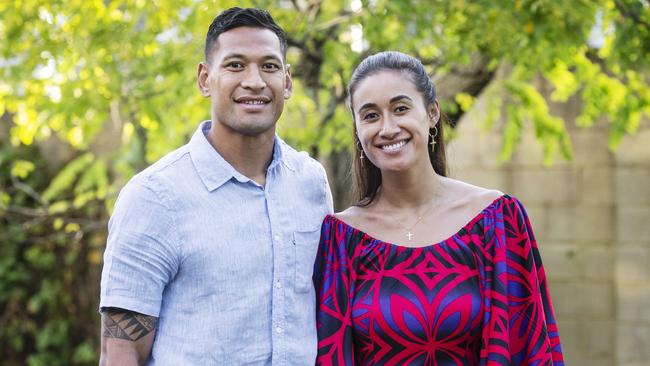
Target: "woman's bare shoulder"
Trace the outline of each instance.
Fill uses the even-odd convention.
[[[449,178],[445,178],[445,184],[448,188],[448,191],[452,196],[457,198],[459,205],[465,206],[471,209],[482,209],[504,195],[504,193],[498,190],[481,187],[460,180]]]
[[[373,203],[367,206],[352,206],[341,212],[334,214],[334,217],[338,220],[344,222],[346,225],[370,235],[381,235],[385,222],[385,217],[380,213],[376,212],[376,208]]]
[[[367,213],[366,214],[367,209],[365,207],[357,206],[351,206],[346,209],[340,212],[335,213],[334,216],[337,219],[346,223],[351,226],[356,226],[358,223],[363,222],[363,217],[365,217]]]

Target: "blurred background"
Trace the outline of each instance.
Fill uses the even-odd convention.
[[[202,61],[205,34],[215,14],[231,6],[255,6],[267,9],[288,34],[288,58],[294,78],[294,92],[279,123],[279,134],[298,149],[307,151],[326,166],[338,210],[349,205],[352,122],[344,103],[351,70],[364,57],[380,50],[400,50],[424,61],[438,89],[441,105],[450,120],[446,130],[451,177],[510,193],[523,201],[529,212],[546,267],[568,365],[650,365],[650,24],[650,7],[647,0],[428,0],[300,0],[286,1],[108,0],[0,0],[0,361],[4,365],[96,365],[99,346],[98,288],[108,219],[119,189],[137,172],[186,141],[201,120],[209,119],[209,100],[201,98],[196,87],[197,62]]]

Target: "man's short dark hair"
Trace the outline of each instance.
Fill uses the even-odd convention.
[[[269,29],[276,34],[279,39],[283,57],[286,61],[286,56],[287,42],[285,33],[281,27],[277,25],[269,13],[264,10],[256,8],[245,8],[233,7],[224,11],[215,17],[209,28],[206,38],[205,47],[205,57],[206,61],[210,62],[209,58],[213,48],[217,41],[218,36],[223,33],[232,29],[240,27],[253,27]]]

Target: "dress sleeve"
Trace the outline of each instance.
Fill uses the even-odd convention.
[[[317,299],[317,319],[318,353],[316,364],[320,366],[328,366],[332,365],[347,366],[355,365],[352,336],[350,295],[353,289],[354,273],[351,269],[351,260],[346,249],[346,239],[337,229],[337,223],[328,215],[323,223],[320,242],[314,270],[314,281]]]
[[[544,269],[529,219],[522,204],[514,198],[507,198],[502,206],[502,211],[493,222],[495,228],[493,240],[492,281],[487,292],[490,305],[488,323],[483,333],[483,351],[481,357],[481,365],[537,365],[560,366],[564,364],[556,320],[549,293]]]

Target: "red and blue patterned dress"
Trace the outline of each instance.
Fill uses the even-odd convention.
[[[528,217],[521,203],[514,198],[504,195],[492,203],[450,238],[430,246],[411,248],[384,242],[352,227],[332,216],[327,216],[323,224],[321,241],[314,274],[317,298],[318,350],[317,365],[564,365],[557,327],[543,267]]]

